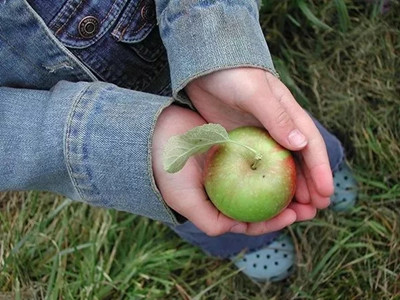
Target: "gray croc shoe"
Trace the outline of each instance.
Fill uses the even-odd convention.
[[[330,208],[335,211],[345,211],[350,209],[354,207],[357,199],[358,193],[358,186],[354,176],[350,168],[347,163],[344,161],[339,165],[337,170],[333,172],[334,188],[335,186],[334,193],[331,197],[331,203]]]
[[[291,237],[282,234],[270,244],[263,248],[246,254],[239,260],[232,259],[237,267],[252,280],[259,282],[275,282],[283,280],[290,276],[293,273],[295,260],[295,251]]]

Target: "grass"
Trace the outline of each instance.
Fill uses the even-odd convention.
[[[378,4],[367,4],[363,1],[311,1],[300,0],[296,1],[265,1],[261,14],[261,21],[282,80],[289,86],[300,102],[343,141],[350,161],[360,183],[360,197],[357,207],[346,213],[321,212],[313,221],[296,224],[289,229],[298,251],[296,274],[282,283],[258,285],[250,281],[228,262],[205,256],[202,252],[179,239],[162,224],[124,213],[99,209],[67,200],[49,193],[29,192],[0,193],[0,299],[258,299],[400,299],[400,81],[400,32],[399,2],[393,2],[391,11],[382,15]]]

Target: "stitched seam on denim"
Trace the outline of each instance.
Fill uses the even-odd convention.
[[[139,42],[143,40],[147,35],[147,33],[151,31],[154,28],[155,24],[145,21],[142,26],[141,26],[137,29],[134,31],[130,32],[130,34],[136,34],[141,31],[141,30],[147,26],[146,30],[138,37],[126,38],[123,37],[126,32],[131,25],[134,19],[135,18],[141,4],[144,0],[141,0],[136,6],[133,12],[129,14],[128,12],[131,10],[132,5],[126,8],[126,10],[124,13],[125,16],[118,22],[117,27],[113,30],[112,34],[116,37],[118,41],[122,41],[123,40],[126,42]],[[122,29],[120,28],[122,27],[124,26],[125,27]],[[127,23],[127,25],[123,26],[125,25],[123,24]]]
[[[132,1],[131,1],[126,9],[123,14],[123,15],[121,19],[118,23],[116,27],[113,31],[114,34],[118,35],[118,40],[122,38],[122,34],[120,30],[120,29],[128,18],[130,18],[133,14],[126,13],[130,11],[132,6],[135,5],[135,3]],[[136,3],[137,7],[136,5],[135,10],[136,11],[138,4]]]
[[[171,23],[179,19],[183,16],[188,14],[183,12],[184,10],[182,10],[169,17],[166,17]],[[252,15],[250,10],[247,6],[240,3],[236,3],[228,6],[238,6],[245,7],[249,13],[254,18],[258,21],[257,18],[257,14],[258,10],[256,10],[256,16]],[[200,9],[204,9],[202,8],[199,0],[197,4],[193,4],[191,7],[185,9],[186,12],[193,8],[197,8],[200,7]],[[217,1],[212,5],[209,6],[225,5],[229,5],[221,1]],[[160,19],[164,18],[164,15],[167,14],[167,9],[164,9],[160,15],[158,19]]]
[[[83,2],[83,0],[81,0],[75,8],[71,13],[68,18],[55,33],[55,35],[59,34],[59,33],[65,26],[69,21],[71,19],[75,12]]]
[[[56,18],[49,23],[48,27],[52,29],[54,31],[56,30],[56,26],[59,22],[59,20],[63,18],[67,13],[69,9],[73,7],[73,3],[77,1],[73,0],[69,0],[63,7],[59,13],[57,14]],[[78,5],[80,5],[80,3],[84,0],[80,0],[80,2],[78,2]]]
[[[4,42],[5,43],[13,50],[16,54],[22,58],[27,62],[33,66],[40,72],[41,72],[45,69],[43,68],[39,68],[33,61],[29,60],[29,58],[24,56],[21,52],[17,51],[17,48],[16,48],[6,40],[4,36],[0,34],[0,36]]]
[[[105,23],[104,22],[108,17],[110,15],[113,8],[113,7],[117,1],[118,0],[114,0],[114,1],[111,6],[110,9],[107,14],[104,18],[100,23],[101,24]],[[123,8],[123,5],[122,6]]]
[[[146,23],[144,23],[141,27],[131,33],[135,34],[140,31],[147,25],[148,25],[147,21]],[[133,39],[125,39],[125,41],[134,41],[138,39],[135,38],[131,38]]]
[[[65,141],[65,150],[64,148],[67,169],[75,189],[83,201],[84,197],[81,191],[78,187],[78,183],[74,175],[72,164],[70,160],[70,137],[73,119],[79,104],[84,95],[90,87],[90,84],[86,87],[78,94],[67,119],[67,127]]]
[[[144,38],[142,37],[153,28],[154,28],[155,24],[147,23],[147,22],[142,25],[144,26],[142,26],[137,30],[131,33],[135,34],[144,28],[145,26],[150,25],[146,32],[142,32],[144,33],[138,38],[124,39],[124,41],[129,42],[140,41]]]
[[[140,6],[143,2],[145,0],[141,0],[137,5],[135,8],[134,12],[133,12],[128,20],[128,23],[127,24],[121,32],[121,36],[123,36],[129,27],[133,20]],[[141,28],[148,23],[145,22],[143,26]]]

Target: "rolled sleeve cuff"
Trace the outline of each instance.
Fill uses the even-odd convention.
[[[0,121],[0,190],[44,190],[61,194],[73,200],[85,202],[92,205],[124,211],[143,216],[170,224],[178,223],[177,216],[166,204],[156,186],[152,168],[152,157],[151,153],[154,127],[161,112],[173,102],[172,98],[143,93],[121,88],[111,84],[99,82],[89,83],[60,81],[49,91],[8,88],[0,88],[0,110],[2,114]]]
[[[182,89],[192,80],[198,77],[218,70],[245,66],[262,68],[277,76],[263,33],[259,24],[257,3],[253,1],[238,3],[234,1],[195,1],[190,5],[171,4],[163,10],[159,19],[161,36],[167,50],[171,71],[171,78],[174,97],[180,98]]]
[[[123,89],[111,84],[98,82],[86,85],[77,96],[69,115],[64,141],[64,149],[68,172],[80,199],[78,199],[93,205],[120,210],[144,216],[170,224],[178,224],[176,216],[166,204],[156,186],[152,169],[151,153],[153,132],[158,117],[164,108],[172,104],[172,99],[164,97]],[[68,84],[64,83],[63,89],[67,88]]]

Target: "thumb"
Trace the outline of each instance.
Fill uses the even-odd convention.
[[[291,95],[283,94],[278,100],[274,95],[269,86],[268,82],[265,77],[256,93],[253,93],[252,98],[242,102],[241,108],[247,112],[253,114],[262,124],[276,141],[284,147],[290,150],[300,150],[306,146],[308,141],[304,134],[300,131],[287,108],[291,106],[295,100]]]

